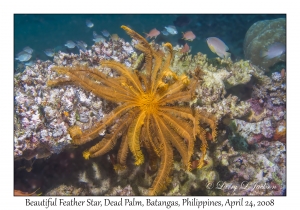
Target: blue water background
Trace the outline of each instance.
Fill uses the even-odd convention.
[[[178,35],[173,35],[165,36],[161,34],[156,38],[156,42],[170,42],[174,45],[179,44],[184,46],[185,42],[182,38],[182,33],[192,29],[197,38],[191,42],[187,42],[192,48],[191,53],[201,52],[206,54],[210,57],[217,57],[209,49],[206,42],[207,37],[215,36],[223,40],[228,46],[235,60],[243,58],[243,42],[246,32],[252,24],[260,20],[267,20],[286,17],[286,14],[260,14],[248,15],[239,14],[232,15],[210,14],[166,14],[153,15],[143,14],[74,14],[68,15],[46,14],[14,14],[14,58],[24,47],[28,46],[35,50],[31,59],[34,61],[38,59],[44,60],[53,59],[45,55],[44,50],[48,48],[70,53],[79,53],[78,48],[69,49],[64,46],[67,40],[77,41],[81,40],[87,43],[89,49],[93,43],[93,31],[96,31],[99,35],[104,28],[112,34],[116,33],[127,41],[132,40],[119,26],[126,25],[141,34],[148,33],[151,29],[156,28],[161,31],[168,25],[175,25],[178,31]],[[85,25],[87,19],[94,23],[94,27],[89,28]]]

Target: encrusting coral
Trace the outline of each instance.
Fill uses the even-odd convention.
[[[101,65],[115,70],[119,75],[118,77],[108,77],[96,68],[90,68],[80,65],[72,67],[55,66],[53,70],[69,77],[61,77],[55,80],[49,80],[47,84],[51,86],[74,84],[80,86],[85,89],[104,99],[119,104],[114,110],[91,128],[83,130],[78,126],[69,127],[69,131],[73,144],[80,145],[96,138],[106,130],[108,131],[102,140],[83,154],[86,159],[100,156],[108,152],[115,146],[118,139],[122,136],[121,143],[117,158],[116,170],[123,169],[126,165],[126,160],[129,149],[135,158],[135,165],[141,165],[144,161],[144,155],[141,148],[145,148],[150,158],[150,167],[156,168],[160,158],[160,164],[156,177],[148,194],[153,195],[160,194],[170,182],[170,173],[173,167],[173,145],[179,153],[186,170],[191,170],[190,161],[191,157],[194,152],[194,144],[197,136],[201,141],[201,147],[202,155],[199,161],[198,168],[205,166],[204,158],[207,146],[205,128],[201,125],[208,124],[212,131],[212,140],[216,139],[217,134],[216,127],[216,118],[201,111],[196,111],[188,105],[194,96],[197,80],[188,78],[185,74],[178,76],[169,68],[173,55],[172,45],[168,42],[164,45],[167,51],[166,56],[159,50],[154,50],[150,44],[140,35],[126,26],[121,26],[133,39],[137,40],[136,48],[144,53],[145,67],[145,74],[131,70],[121,63],[110,60],[100,60]]]

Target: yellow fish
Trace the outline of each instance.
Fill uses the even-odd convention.
[[[231,54],[228,52],[226,52],[230,50],[229,49],[228,47],[223,41],[216,37],[210,37],[206,39],[208,46],[212,52],[216,54],[220,57],[222,58],[226,58],[230,57]]]

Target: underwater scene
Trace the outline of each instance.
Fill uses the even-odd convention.
[[[157,14],[70,14],[66,15],[50,14],[14,14],[14,147],[14,195],[67,196],[90,196],[94,195],[117,196],[172,195],[191,196],[230,196],[237,195],[282,196],[286,194],[286,14]]]

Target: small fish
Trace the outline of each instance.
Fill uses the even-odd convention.
[[[160,33],[160,31],[159,31],[155,28],[151,30],[148,34],[146,33],[147,36],[145,37],[148,38],[149,36],[150,39],[154,37],[156,38]]]
[[[191,31],[186,31],[188,32],[183,33],[183,39],[187,40],[188,41],[192,41],[196,38],[195,34]]]
[[[188,44],[186,43],[182,49],[181,48],[180,52],[183,53],[189,52],[190,48]]]
[[[99,36],[94,30],[93,32],[93,36],[94,38],[98,36]]]
[[[86,43],[85,43],[82,41],[77,41],[76,43],[76,47],[80,50],[84,52],[88,51],[87,50],[86,47],[87,47]]]
[[[104,35],[102,36],[109,37],[110,33],[106,30],[102,30],[101,33]]]
[[[171,25],[167,26],[165,28],[168,32],[169,33],[173,35],[177,34],[178,33],[176,27]]]
[[[94,31],[93,32],[93,37],[94,37],[93,41],[96,42],[103,42],[107,40],[103,37],[104,36],[99,35]]]
[[[276,42],[268,46],[267,50],[265,50],[261,51],[260,55],[266,59],[270,59],[281,56],[283,54],[286,52],[286,45],[282,43]]]
[[[79,43],[85,47],[85,49],[88,45],[83,41],[77,41],[77,45]]]
[[[87,27],[91,28],[95,25],[89,20],[86,20],[86,23]]]
[[[44,52],[47,56],[52,57],[54,56],[54,50],[52,49],[46,49]]]
[[[25,51],[20,51],[22,52],[18,53],[16,58],[14,59],[17,60],[18,60],[22,62],[27,61],[33,56],[29,53]]]
[[[231,54],[228,52],[227,52],[229,49],[225,43],[223,41],[216,37],[210,37],[206,39],[208,45],[211,51],[216,54],[220,57],[222,58],[226,58],[230,57]]]
[[[165,29],[162,31],[161,31],[164,36],[168,36],[169,34],[167,30]]]
[[[26,53],[32,54],[33,53],[33,49],[27,46],[28,47],[23,48],[23,51],[28,52]]]
[[[77,45],[72,41],[71,40],[67,41],[67,43],[65,45],[66,47],[71,48],[73,48]]]
[[[113,41],[118,41],[119,40],[119,36],[117,34],[113,34],[112,33],[111,38]]]
[[[96,37],[95,35],[93,41],[96,42],[103,42],[107,40],[102,36],[101,35],[97,35]]]
[[[25,63],[25,66],[28,66],[33,67],[35,64],[35,62],[31,60],[31,61]]]

